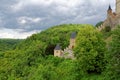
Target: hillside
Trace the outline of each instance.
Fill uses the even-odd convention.
[[[0,39],[0,52],[4,52],[5,51],[14,49],[17,44],[23,40],[17,39]]]
[[[66,48],[68,46],[69,42],[69,40],[71,33],[75,31],[76,32],[78,32],[81,27],[88,26],[92,26],[90,25],[74,24],[67,24],[69,25],[64,24],[64,25],[55,26],[50,28],[46,30],[41,32],[42,33],[34,34],[30,37],[29,37],[20,44],[17,46],[17,49],[21,50],[25,50],[29,48],[34,46],[35,47],[42,47],[42,49],[44,45],[45,49],[44,55],[45,54],[53,54],[53,50],[58,43],[61,45],[62,45],[62,49]]]
[[[34,34],[26,39],[21,41],[13,42],[16,46],[11,45],[10,44],[11,48],[10,50],[9,48],[5,50],[1,48],[4,52],[5,51],[1,57],[0,58],[0,79],[3,80],[105,80],[103,79],[108,80],[118,79],[120,78],[117,74],[119,73],[112,74],[114,73],[108,73],[112,71],[110,65],[111,67],[112,63],[109,64],[110,59],[108,58],[113,56],[111,51],[109,55],[108,53],[108,49],[106,49],[104,39],[107,39],[102,36],[104,34],[96,30],[94,26],[85,24],[63,24],[65,25],[60,25],[52,27],[37,34]],[[77,41],[76,46],[74,50],[75,55],[77,59],[75,60],[61,58],[55,57],[53,55],[53,51],[57,43],[59,43],[62,47],[62,49],[66,48],[69,44],[69,40],[71,32],[77,32]],[[119,69],[119,66],[116,68],[114,69]],[[112,76],[109,75],[114,75]]]

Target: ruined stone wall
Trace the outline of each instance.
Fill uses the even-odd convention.
[[[116,13],[119,14],[120,12],[120,0],[116,0]]]

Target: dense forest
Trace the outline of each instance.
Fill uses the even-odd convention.
[[[22,39],[0,39],[0,54],[1,52],[0,56],[4,51],[12,50],[16,48],[15,47],[18,43],[22,41]]]
[[[117,26],[116,29],[112,30],[106,28],[100,32],[94,26],[86,24],[65,24],[61,25],[55,26],[36,34],[34,34],[26,39],[22,40],[6,39],[8,40],[2,39],[0,41],[0,80],[120,80],[120,30],[120,26]],[[62,49],[66,48],[69,44],[70,35],[73,31],[77,33],[76,42],[75,48],[73,49],[76,59],[72,60],[73,59],[67,59],[56,57],[54,57],[53,52],[53,51],[55,47],[58,42],[62,47]]]

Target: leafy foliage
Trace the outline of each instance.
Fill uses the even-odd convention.
[[[68,76],[74,77],[74,73],[72,73],[74,70],[74,62],[73,60],[71,64],[71,60],[65,60],[63,58],[61,62],[61,59],[52,57],[49,58],[49,55],[53,54],[54,47],[55,47],[57,43],[61,43],[61,44],[63,47],[64,48],[68,46],[69,42],[70,34],[74,31],[78,32],[80,27],[83,26],[88,26],[86,25],[80,25],[76,24],[76,25],[71,24],[69,25],[62,25],[53,27],[47,30],[41,32],[37,34],[34,34],[26,39],[17,44],[15,49],[14,50],[10,50],[3,53],[2,57],[0,59],[0,79],[5,80],[13,79],[26,80],[39,80],[37,79],[43,80],[47,79],[48,80],[56,80],[62,77],[64,72],[64,77],[62,78],[70,79]],[[70,66],[65,66],[67,65],[64,63],[66,63]],[[57,66],[59,63],[59,69]],[[53,60],[51,63],[50,61],[53,59]],[[72,66],[71,67],[71,68],[68,67]],[[65,65],[64,67],[62,66]],[[35,75],[32,74],[34,73]],[[62,70],[63,69],[65,70]],[[39,75],[41,76],[38,76]],[[54,78],[56,79],[53,79]]]
[[[105,66],[104,63],[105,65],[104,53],[105,55],[105,43],[102,39],[102,37],[100,33],[100,32],[97,31],[97,30],[90,26],[85,27],[81,28],[79,33],[78,34],[76,43],[75,52],[77,58],[79,62],[80,68],[85,72],[91,73],[92,72],[100,73],[104,70]]]
[[[119,80],[120,78],[120,74],[119,76],[120,72],[120,26],[118,26],[114,31],[113,29],[112,36],[112,42],[110,43],[109,52],[110,54],[107,55],[107,60],[108,58],[109,63],[107,67],[108,68],[106,72],[107,76],[109,76],[109,79],[111,80],[115,79],[113,80]]]
[[[17,39],[0,39],[0,52],[4,52],[5,51],[14,49],[17,43],[21,42],[23,40]]]
[[[120,67],[117,60],[119,60],[119,38],[120,31],[119,27],[115,30],[112,43],[107,47],[109,50],[107,54],[106,49],[106,45],[104,41],[112,34],[105,36],[107,37],[105,39],[102,35],[103,33],[104,37],[106,33],[96,31],[92,25],[74,24],[67,24],[69,25],[63,24],[65,25],[60,25],[52,27],[48,29],[37,34],[33,34],[33,35],[24,40],[0,40],[0,68],[0,80],[97,80],[115,80],[119,79],[119,71],[117,71]],[[76,45],[74,51],[76,58],[75,60],[61,58],[55,57],[53,56],[53,52],[54,48],[58,42],[62,47],[62,49],[66,48],[69,44],[70,34],[73,32],[77,32]],[[112,65],[117,64],[117,67]],[[106,70],[105,66],[106,67],[108,68]],[[103,74],[98,74],[98,73],[102,73]],[[107,62],[106,64],[106,60],[107,58]]]

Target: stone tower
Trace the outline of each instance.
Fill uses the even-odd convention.
[[[114,28],[113,19],[115,15],[113,14],[111,6],[109,5],[107,12],[107,25],[105,26],[108,26],[112,28],[113,26]]]
[[[107,12],[107,17],[103,23],[102,26],[101,25],[99,29],[101,30],[109,27],[110,27],[111,30],[115,28],[116,26],[120,25],[120,0],[116,0],[116,12],[113,12],[111,6],[109,5]]]
[[[70,39],[70,43],[69,48],[72,49],[75,47],[75,43],[76,39],[75,41],[76,36],[76,32],[73,32],[71,35]]]
[[[54,50],[54,56],[61,57],[62,56],[62,52],[61,48],[59,44],[57,44]]]
[[[116,0],[116,14],[119,14],[120,12],[120,0]]]
[[[110,5],[109,6],[107,12],[107,17],[109,18],[112,14],[112,9]]]

